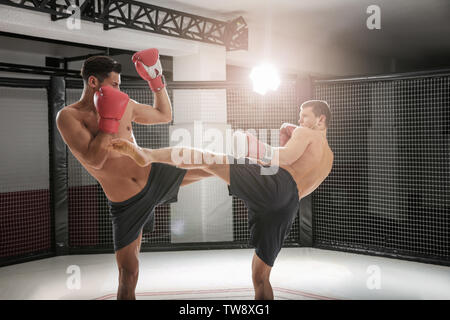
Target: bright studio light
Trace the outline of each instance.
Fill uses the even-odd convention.
[[[253,83],[253,90],[258,93],[264,95],[269,90],[276,91],[280,84],[280,78],[277,71],[274,66],[268,64],[264,64],[253,68],[250,77]]]

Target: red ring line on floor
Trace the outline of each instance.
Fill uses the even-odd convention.
[[[202,290],[196,290],[174,291],[148,292],[144,292],[136,293],[136,296],[144,296],[173,295],[200,294],[210,293],[245,292],[252,292],[255,290],[252,288],[236,288],[234,289],[224,289]],[[273,287],[274,291],[278,291],[282,292],[320,300],[338,300],[338,299],[309,293],[297,290],[288,289],[277,287]],[[116,297],[116,294],[110,294],[94,299],[95,300],[104,300]]]

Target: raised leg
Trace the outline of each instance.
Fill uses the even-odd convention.
[[[205,167],[203,170],[220,178],[225,181],[229,186],[230,184],[230,165],[228,164],[213,164]]]
[[[188,170],[188,171],[184,177],[183,182],[182,180],[181,186],[185,186],[195,182],[203,179],[209,177],[213,176],[213,174],[206,171],[202,169],[191,169],[193,170]]]
[[[138,165],[145,166],[153,162],[165,163],[182,168],[188,169],[195,172],[188,174],[187,173],[182,185],[186,185],[212,175],[214,175],[222,179],[228,184],[230,184],[230,176],[228,160],[228,156],[199,149],[179,147],[155,149],[151,149],[141,148],[127,140],[123,139],[114,139],[111,148],[115,151],[130,157],[135,160]]]

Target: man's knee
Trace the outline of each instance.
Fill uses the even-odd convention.
[[[138,278],[139,273],[139,269],[138,266],[119,266],[119,277],[121,282],[126,284],[129,283],[131,284],[136,282]]]
[[[140,246],[140,239],[138,239],[130,245],[116,252],[116,256],[119,273],[119,278],[121,282],[130,283],[137,281],[139,270],[139,261],[138,257]]]
[[[252,279],[254,284],[263,284],[269,281],[269,272],[264,272],[260,270],[253,270],[252,275]]]
[[[119,278],[122,280],[127,280],[131,281],[137,279],[139,271],[139,261],[137,256],[129,254],[129,255],[120,256],[118,260]]]
[[[271,267],[258,257],[258,256],[255,252],[252,265],[252,279],[255,284],[262,284],[269,281],[271,269]]]

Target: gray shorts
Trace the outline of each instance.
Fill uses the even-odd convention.
[[[269,266],[273,266],[275,260],[282,247],[284,240],[288,235],[299,209],[299,199],[297,185],[290,173],[284,169],[280,167],[276,173],[271,175],[261,175],[262,166],[258,164],[252,164],[245,158],[245,163],[240,159],[230,163],[230,178],[229,193],[243,200],[248,209],[248,223],[250,234],[250,244],[254,246],[257,256]]]
[[[187,171],[170,165],[159,163],[152,163],[150,172],[146,186],[136,195],[122,202],[108,202],[112,220],[113,232],[114,251],[120,250],[128,245],[137,239],[145,224],[147,229],[152,232],[154,225],[154,210],[156,206],[169,203],[176,202],[178,194],[179,188]]]

